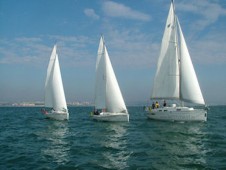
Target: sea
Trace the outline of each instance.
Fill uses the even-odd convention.
[[[150,169],[165,170],[170,169],[174,170],[189,169],[200,169],[211,170],[226,169],[226,106],[211,106],[208,112],[208,121],[192,123],[184,122],[172,122],[156,121],[148,119],[142,107],[135,107],[127,107],[130,114],[130,122],[116,123],[95,121],[91,119],[90,112],[94,109],[91,107],[69,107],[70,117],[69,121],[58,121],[47,119],[41,113],[41,107],[0,107],[0,170],[19,170],[24,169],[35,170],[50,170],[54,169],[61,170],[72,170],[77,169],[86,170],[124,169],[141,170]]]

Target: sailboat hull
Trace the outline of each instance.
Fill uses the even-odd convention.
[[[98,115],[94,115],[91,117],[95,120],[101,121],[114,122],[129,122],[129,114],[125,113],[114,113],[106,112],[102,112]]]
[[[207,121],[207,111],[202,109],[196,109],[185,107],[166,107],[162,108],[154,109],[148,112],[148,118],[157,120],[174,121],[203,121],[203,122]]]
[[[45,114],[47,118],[53,119],[56,120],[68,120],[69,118],[69,113],[65,112],[56,111],[52,112],[49,112]]]

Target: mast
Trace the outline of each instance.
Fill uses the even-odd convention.
[[[181,46],[179,40],[179,34],[177,29],[177,48],[178,46],[177,50],[178,54],[178,59],[179,73],[179,98],[181,102],[181,106],[184,106],[184,101],[182,99],[182,88],[181,83],[182,79],[181,74],[181,65],[182,59],[181,55],[182,57],[181,52]],[[175,25],[178,29],[178,19],[176,16],[176,21]]]
[[[176,50],[178,55],[178,62],[179,76],[178,74],[179,78],[179,99],[181,102],[181,106],[184,106],[184,101],[182,100],[181,85],[181,59],[182,61],[181,54],[181,48],[179,44],[179,40],[178,25],[178,18],[176,14],[174,0],[171,0],[172,6],[173,4],[174,20],[175,33],[175,37],[176,43],[175,41],[176,46]]]

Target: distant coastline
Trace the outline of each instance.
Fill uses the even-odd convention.
[[[36,102],[0,102],[0,107],[44,107],[44,102],[38,101]],[[93,102],[85,101],[76,101],[74,102],[69,102],[68,101],[67,106],[72,107],[77,107],[82,106],[80,107],[84,107],[88,106],[86,107],[94,106],[94,103]],[[141,107],[148,105],[143,103],[146,103],[144,102],[130,102],[132,103],[128,103],[127,106],[143,106]]]
[[[0,107],[44,107],[44,102],[0,102]],[[93,103],[91,102],[68,102],[67,105],[70,106],[93,106]]]
[[[0,107],[44,107],[44,102],[38,101],[36,102],[0,102]],[[94,106],[94,103],[92,102],[87,101],[83,102],[79,101],[74,101],[76,102],[69,102],[66,104],[70,107],[79,107],[79,106],[83,107],[88,106],[86,107]],[[130,106],[130,107],[133,106],[147,106],[148,104],[144,102],[131,102],[126,105],[127,107]],[[208,104],[208,106],[225,106],[226,104],[217,104],[211,103],[213,104]]]

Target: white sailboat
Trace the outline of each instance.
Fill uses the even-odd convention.
[[[179,21],[175,13],[174,4],[172,0],[168,16],[162,41],[160,55],[158,61],[157,70],[155,75],[153,87],[151,97],[152,100],[175,100],[182,101],[180,106],[176,106],[176,104],[172,104],[171,106],[167,106],[158,108],[153,108],[149,110],[148,117],[152,119],[164,120],[181,121],[207,121],[207,111],[204,109],[196,109],[189,107],[184,107],[182,102],[187,102],[201,105],[205,105],[205,103],[202,94],[195,71],[190,57],[186,43],[181,29]]]
[[[45,84],[45,107],[49,109],[43,111],[48,118],[50,118],[58,120],[67,120],[69,119],[69,115],[66,102],[63,85],[62,81],[61,74],[58,57],[57,51],[57,47],[58,46],[54,45],[51,55],[47,71],[46,81]]]
[[[97,58],[96,65],[96,72],[95,93],[95,105],[94,114],[92,115],[93,119],[103,121],[129,121],[129,115],[125,104],[114,72],[108,53],[107,49],[104,42],[103,37],[101,37],[100,40]]]

